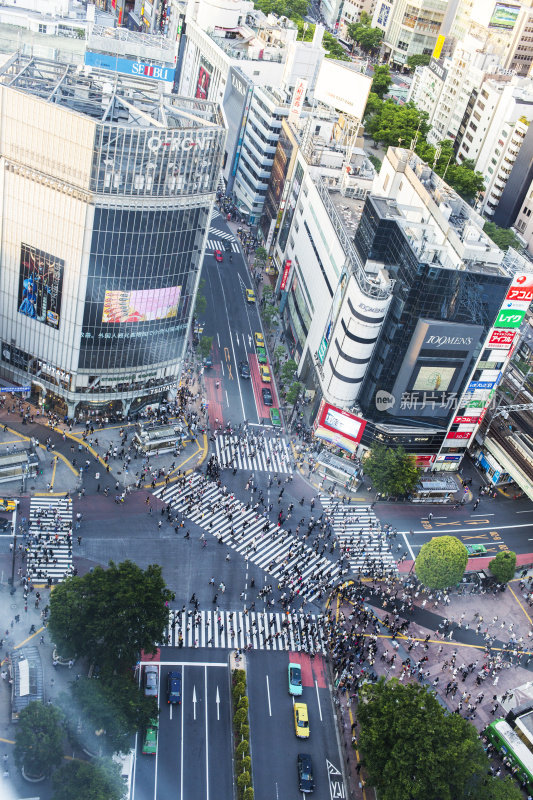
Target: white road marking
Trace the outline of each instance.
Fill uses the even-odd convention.
[[[318,685],[316,678],[315,680],[315,686],[317,698],[320,720],[322,723],[322,716],[320,700],[319,696]]]
[[[412,559],[415,560],[415,557],[413,551],[409,542],[407,538],[407,534],[404,532],[400,533],[403,537],[407,548],[410,554]]]
[[[193,695],[192,699],[193,705],[193,719],[196,720],[196,702],[197,704],[196,689],[194,684],[193,689]]]
[[[447,534],[449,533],[466,532],[472,533],[478,531],[489,531],[496,527],[498,530],[511,529],[521,528],[528,527],[533,527],[533,523],[522,524],[518,525],[498,525],[497,522],[494,526],[488,527],[474,527],[466,528],[448,529],[444,532]],[[414,533],[427,533],[427,530],[415,530]]]
[[[518,514],[527,513],[533,513],[533,509],[529,510],[520,511],[514,512]]]
[[[219,713],[220,709],[220,702],[219,689],[217,684],[216,694],[216,698],[215,700],[217,708],[217,721],[221,720],[220,719]]]
[[[207,666],[204,669],[204,693],[205,715],[205,740],[206,762],[206,800],[209,800],[209,762],[208,753],[209,745],[208,722],[208,714],[207,691]]]
[[[269,686],[269,680],[268,675],[266,675],[266,679],[267,695],[268,700],[269,716],[272,716],[271,705],[270,693]]]
[[[181,764],[180,787],[180,798],[183,798],[184,771],[184,714],[182,711],[181,718]],[[184,697],[185,670],[182,670],[182,700]]]

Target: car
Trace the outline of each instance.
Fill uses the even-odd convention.
[[[142,750],[143,754],[155,755],[157,750],[158,730],[158,719],[156,718],[150,720],[150,722],[146,729]]]
[[[158,697],[158,666],[148,664],[144,668],[143,682],[144,686],[144,692],[145,696]]]
[[[267,364],[267,359],[266,350],[262,347],[257,347],[256,350],[257,359],[259,364]]]
[[[310,733],[309,728],[308,714],[307,705],[303,703],[294,703],[294,715],[295,733],[298,738],[309,738]]]
[[[310,755],[301,753],[297,757],[297,763],[299,786],[299,791],[308,793],[313,791],[315,787],[311,757]]]
[[[255,295],[254,291],[250,289],[246,289],[246,299],[248,303],[255,303],[256,301]]]
[[[298,696],[302,694],[303,690],[302,686],[301,667],[299,663],[290,662],[288,666],[288,674],[289,694]]]
[[[11,521],[5,518],[0,518],[0,531],[4,531],[11,530]]]
[[[270,389],[266,387],[262,389],[262,394],[263,402],[265,406],[272,406],[273,401],[272,397],[272,393]]]
[[[484,545],[480,544],[471,544],[465,545],[469,557],[477,557],[485,555],[488,553],[487,549]]]
[[[264,365],[260,367],[260,373],[262,381],[266,383],[270,383],[271,381],[271,375],[268,366]]]
[[[15,510],[17,506],[17,501],[9,498],[0,498],[0,510],[6,511],[10,512]]]
[[[214,257],[217,262],[222,262],[223,260],[223,256],[221,251],[217,249],[217,250],[214,251]]]
[[[243,379],[244,378],[249,379],[251,375],[250,367],[248,363],[245,361],[241,361],[239,365],[239,373]]]
[[[167,702],[170,704],[181,704],[181,676],[179,672],[175,671],[170,671],[167,676]]]
[[[254,338],[256,347],[260,347],[264,348],[265,344],[263,334],[260,332],[255,332],[254,334]]]
[[[281,426],[281,418],[280,413],[278,408],[271,408],[270,411],[270,417],[272,425],[277,427]]]

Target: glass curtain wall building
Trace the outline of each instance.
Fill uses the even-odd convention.
[[[0,274],[1,374],[16,383],[29,384],[41,402],[67,416],[94,414],[128,414],[172,396],[180,376],[192,316],[207,232],[219,175],[226,132],[218,105],[206,101],[165,95],[157,82],[94,71],[81,72],[65,64],[15,55],[0,71],[2,268]]]

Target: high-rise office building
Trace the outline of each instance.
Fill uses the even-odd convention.
[[[94,413],[125,414],[172,395],[178,381],[192,315],[209,221],[219,175],[226,130],[219,107],[211,102],[165,95],[159,82],[78,69],[61,63],[14,55],[0,71],[1,269],[0,278],[1,372],[12,381],[30,386],[40,401],[69,416]]]

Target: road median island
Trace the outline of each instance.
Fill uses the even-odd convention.
[[[232,723],[233,727],[236,797],[240,800],[253,800],[254,796],[250,750],[250,731],[248,711],[248,699],[246,691],[246,671],[244,662],[239,668],[240,657],[235,656],[231,659],[232,675]]]

